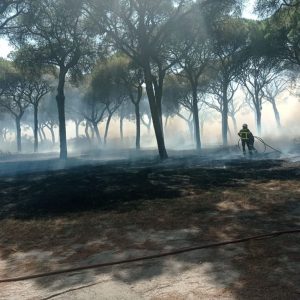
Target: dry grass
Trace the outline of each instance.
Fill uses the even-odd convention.
[[[17,218],[9,216],[0,220],[0,258],[2,262],[0,268],[1,276],[13,276],[66,267],[80,265],[87,262],[96,255],[103,253],[121,253],[125,251],[161,251],[170,246],[179,247],[241,237],[299,226],[300,222],[299,215],[300,181],[292,176],[285,178],[286,168],[281,172],[279,168],[274,171],[274,176],[265,171],[250,170],[248,178],[241,176],[247,174],[243,168],[240,173],[234,168],[226,176],[232,176],[221,183],[215,176],[225,176],[214,171],[198,168],[190,168],[181,170],[176,169],[171,173],[164,170],[150,170],[143,180],[147,180],[154,192],[154,197],[148,190],[134,202],[126,201],[115,208],[105,209],[91,209],[80,212],[69,212],[26,218]],[[237,282],[229,288],[229,293],[234,290],[242,296],[246,289],[255,293],[251,288],[257,286],[267,286],[266,290],[270,290],[272,284],[289,288],[293,291],[299,291],[295,284],[296,276],[300,266],[295,263],[300,261],[299,252],[299,237],[285,237],[271,241],[272,247],[264,242],[251,242],[246,244],[243,253],[237,254],[232,258],[232,264],[242,274]],[[115,189],[121,194],[135,188],[123,181],[126,172],[120,175],[113,188],[109,184],[109,176],[96,174],[100,182],[106,181],[108,185],[103,187],[110,195],[115,196]],[[168,235],[181,230],[189,230],[185,236],[173,242],[162,237],[153,238],[158,231]],[[24,181],[19,185],[5,183],[5,191],[13,196],[14,189],[24,188]],[[180,294],[175,294],[161,299],[183,299]],[[170,198],[163,197],[169,189],[174,195]],[[262,285],[263,277],[267,278],[266,285]],[[282,274],[287,274],[287,278],[282,281]],[[160,188],[164,189],[160,197]],[[262,290],[260,295],[267,295]],[[133,182],[134,186],[141,183]],[[95,184],[92,178],[90,184]],[[209,260],[214,261],[213,255]]]
[[[99,252],[107,250],[132,248],[157,249],[164,247],[150,241],[139,244],[127,238],[126,233],[130,230],[140,229],[145,231],[156,230],[172,230],[190,228],[200,228],[202,241],[233,238],[243,235],[263,231],[280,229],[273,221],[281,222],[286,221],[291,224],[296,223],[296,216],[286,214],[289,207],[297,204],[300,193],[300,181],[287,181],[283,182],[275,180],[266,183],[252,181],[246,187],[238,188],[217,189],[213,191],[185,190],[192,195],[166,201],[159,199],[152,201],[143,201],[137,209],[122,212],[104,211],[77,213],[53,218],[28,220],[12,219],[5,219],[0,221],[1,230],[0,235],[1,247],[1,259],[7,259],[18,251],[27,252],[36,248],[46,251],[50,251],[56,256],[66,256],[70,247],[75,244],[83,245],[81,253],[72,253],[67,260],[75,262],[83,258]],[[271,221],[269,229],[260,227],[262,221]],[[243,220],[247,220],[248,227],[243,226]],[[288,200],[288,207],[284,206]]]

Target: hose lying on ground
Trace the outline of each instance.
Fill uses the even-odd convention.
[[[281,153],[279,154],[283,154],[281,151],[273,147],[265,142],[262,138],[258,137],[255,136],[255,138],[265,145],[265,147],[267,147],[275,151],[276,152]]]
[[[280,231],[264,234],[252,236],[244,238],[226,241],[191,247],[175,250],[168,252],[159,253],[154,255],[144,256],[134,258],[130,258],[123,260],[84,266],[66,269],[49,272],[30,275],[12,278],[8,278],[0,279],[0,283],[16,282],[56,275],[91,269],[124,264],[153,259],[185,253],[197,250],[218,247],[233,244],[241,243],[246,242],[252,240],[258,240],[276,237],[281,235],[288,234],[295,234],[300,233],[300,228],[298,229],[284,231]]]
[[[264,149],[263,153],[265,153],[267,149],[268,148],[269,148],[281,154],[283,154],[280,150],[276,149],[270,145],[265,142],[262,138],[255,136],[253,137],[256,139],[264,145]],[[238,144],[239,149],[242,150],[240,145],[241,143],[241,139],[239,139]]]

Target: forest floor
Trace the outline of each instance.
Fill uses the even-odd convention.
[[[46,158],[37,162],[21,159],[17,164],[13,159],[0,162],[0,279],[112,261],[133,257],[155,254],[166,251],[283,230],[300,228],[300,162],[277,158],[245,159],[238,157],[202,155],[175,155],[163,163],[151,156],[110,161],[85,160],[73,158],[65,166],[57,160]],[[300,299],[300,234],[292,234],[269,239],[251,241],[245,243],[195,251],[179,255],[123,265],[11,283],[0,283],[0,300],[39,299],[165,299]],[[86,285],[92,285],[84,289],[76,289]]]

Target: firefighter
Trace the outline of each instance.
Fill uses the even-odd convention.
[[[252,155],[254,150],[255,153],[257,153],[257,151],[254,147],[254,137],[250,130],[249,131],[248,126],[247,124],[243,124],[243,127],[238,134],[240,136],[242,143],[243,154],[244,154],[245,156],[246,152],[245,146],[247,145],[249,152],[250,155]]]

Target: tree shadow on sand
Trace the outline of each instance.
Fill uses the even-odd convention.
[[[294,228],[299,222],[299,170],[293,167],[283,168],[280,161],[259,161],[255,162],[219,161],[210,166],[198,166],[196,161],[188,167],[180,163],[146,166],[127,164],[81,167],[72,170],[32,174],[31,176],[0,180],[1,196],[0,213],[3,231],[0,236],[2,246],[1,257],[8,264],[17,262],[16,253],[31,253],[33,263],[27,268],[7,267],[6,277],[24,272],[33,273],[56,269],[123,259],[129,256],[140,256],[190,246],[254,235],[260,233]],[[56,276],[34,280],[39,286],[53,292],[90,282],[101,276],[113,276],[114,280],[136,285],[144,283],[149,285],[148,295],[165,280],[176,290],[175,283],[185,282],[190,291],[176,291],[184,300],[188,292],[205,297],[230,296],[237,299],[299,299],[299,235],[288,235],[273,239],[249,242],[233,246],[197,251],[164,259],[157,259],[146,262],[61,276]],[[213,286],[215,290],[210,290],[204,295],[205,286]]]

